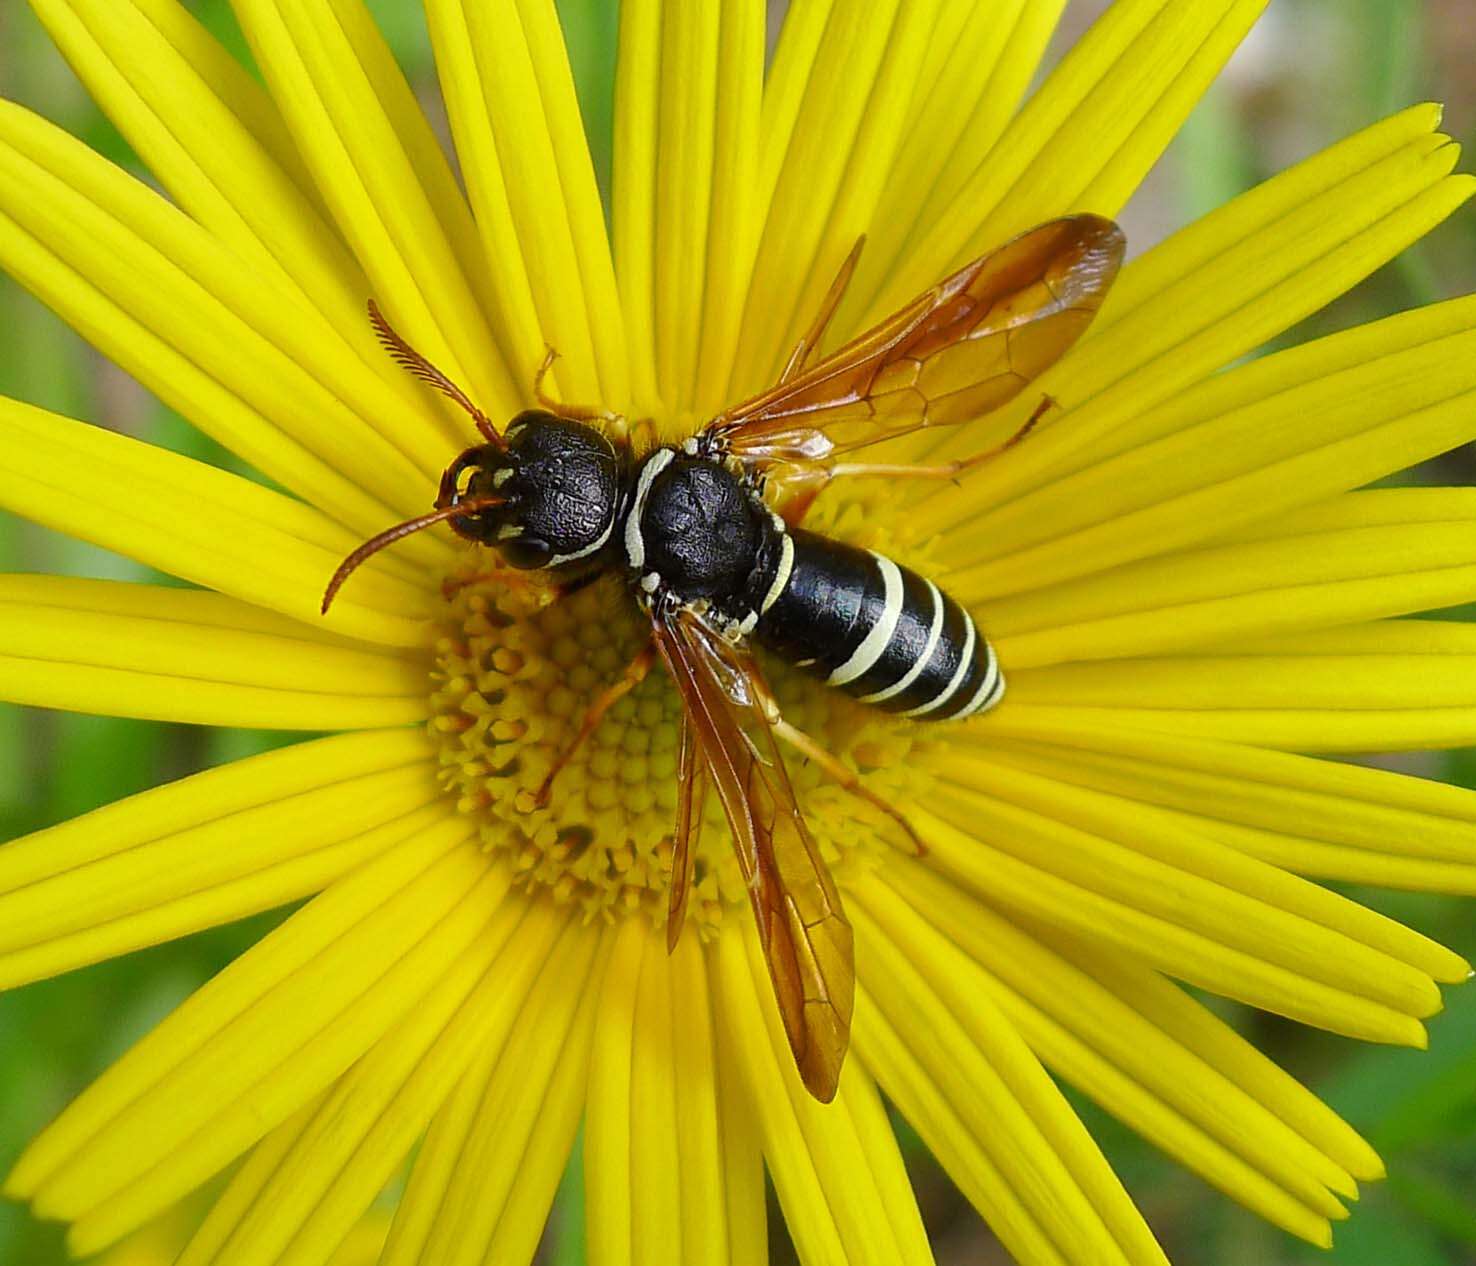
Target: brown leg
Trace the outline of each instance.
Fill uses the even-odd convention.
[[[780,384],[786,383],[803,371],[815,353],[854,273],[866,238],[862,234],[843,263],[827,294],[811,327],[797,344],[779,380]]]
[[[896,822],[909,839],[914,856],[924,856],[928,849],[902,813],[882,797],[866,788],[859,777],[802,731],[785,721],[773,694],[761,680],[750,677],[749,687],[756,694],[758,703],[775,736],[792,746],[805,758],[813,760],[842,788],[878,809]]]
[[[794,463],[786,466],[771,476],[770,483],[777,491],[776,506],[789,527],[794,528],[799,526],[813,503],[833,477],[834,467],[815,463],[804,464]]]
[[[653,418],[648,416],[637,420],[628,426],[626,438],[635,448],[638,453],[658,447],[659,435]]]
[[[555,415],[569,420],[585,422],[600,422],[608,425],[625,424],[624,416],[611,411],[593,406],[577,405],[556,400],[544,392],[544,383],[559,354],[552,345],[546,345],[545,357],[535,375],[533,391],[535,399],[542,408]]]
[[[927,853],[926,847],[904,815],[888,801],[866,788],[859,776],[849,769],[805,734],[776,715],[770,722],[777,737],[791,745],[805,757],[814,761],[842,788],[875,807],[892,819],[905,833],[912,846],[913,855],[920,857]]]
[[[465,588],[476,584],[494,582],[510,588],[528,590],[546,587],[546,582],[534,578],[535,573],[509,568],[490,568],[465,577],[448,577],[442,581],[441,590],[444,598],[449,601]]]
[[[517,590],[538,592],[540,609],[581,590],[600,578],[602,572],[598,569],[585,572],[556,582],[549,579],[546,571],[503,568],[492,568],[463,578],[449,577],[442,581],[441,589],[444,598],[449,601],[464,588],[474,584],[492,582]]]
[[[552,785],[556,777],[597,727],[610,708],[643,681],[655,660],[656,648],[654,642],[648,641],[627,666],[619,679],[594,699],[587,709],[574,739],[560,754],[535,794],[520,791],[515,806],[522,812],[531,812],[546,807],[551,797]]]
[[[965,459],[934,465],[906,464],[864,464],[840,463],[830,468],[830,477],[874,477],[956,479],[967,472],[996,458],[1025,439],[1043,415],[1056,405],[1056,401],[1047,395],[1018,430],[1001,444]]]

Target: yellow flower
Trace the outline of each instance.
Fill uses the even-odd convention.
[[[1133,260],[1086,339],[1037,385],[1061,406],[1036,436],[957,487],[897,484],[828,490],[821,523],[926,568],[980,618],[1011,680],[1004,706],[954,729],[894,721],[782,676],[785,708],[910,813],[930,852],[910,858],[866,809],[794,762],[796,781],[855,924],[858,983],[853,1042],[834,1104],[811,1100],[796,1077],[718,818],[706,831],[697,917],[671,956],[659,928],[674,795],[674,695],[657,675],[621,704],[538,816],[517,809],[638,626],[629,598],[612,586],[529,615],[497,587],[440,588],[478,562],[430,532],[374,557],[320,619],[324,581],[359,540],[428,507],[438,472],[471,438],[465,419],[384,357],[362,313],[372,294],[404,334],[498,419],[524,406],[545,341],[558,347],[557,392],[656,420],[669,438],[772,378],[859,233],[868,241],[835,333],[856,332],[967,258],[1069,211],[1117,212],[1262,8],[1262,0],[1120,0],[1021,107],[1061,0],[867,0],[796,0],[766,75],[763,1],[622,3],[612,206],[607,228],[552,0],[426,0],[465,191],[359,0],[236,0],[264,88],[171,0],[32,0],[53,36],[169,194],[167,199],[15,104],[0,104],[0,263],[133,375],[284,491],[20,403],[0,401],[0,503],[201,586],[185,589],[24,575],[0,581],[0,690],[19,703],[211,724],[344,731],[179,781],[0,848],[0,984],[15,985],[290,901],[312,899],[132,1049],[33,1143],[7,1181],[83,1253],[111,1244],[245,1156],[182,1263],[323,1263],[414,1153],[384,1263],[528,1261],[582,1120],[590,1258],[599,1263],[761,1261],[765,1163],[803,1261],[922,1262],[931,1255],[882,1102],[886,1093],[1020,1262],[1161,1262],[1153,1237],[1051,1077],[1070,1083],[1239,1202],[1317,1244],[1381,1162],[1359,1135],[1185,990],[1184,983],[1345,1035],[1413,1046],[1466,964],[1454,953],[1318,884],[1323,879],[1464,892],[1476,890],[1476,795],[1389,772],[1296,754],[1443,746],[1476,740],[1470,625],[1390,618],[1476,599],[1476,492],[1356,488],[1476,437],[1476,299],[1445,302],[1239,366],[1235,363],[1398,253],[1471,195],[1433,106],[1407,110],[1299,165]],[[928,448],[958,456],[1010,433],[1040,396]]]
[[[96,1260],[96,1266],[174,1266],[199,1222],[199,1200],[180,1205],[129,1235]],[[321,1260],[323,1266],[376,1266],[389,1229],[390,1216],[376,1209],[371,1211],[351,1229],[336,1251]]]

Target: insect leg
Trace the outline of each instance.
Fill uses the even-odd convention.
[[[539,579],[535,579],[529,573],[515,569],[494,567],[463,577],[446,577],[441,584],[442,597],[449,601],[462,590],[473,585],[492,582],[512,588],[526,590],[549,588],[550,597],[540,605],[548,605],[557,596],[557,591]]]
[[[866,788],[860,777],[802,731],[785,721],[773,696],[758,680],[750,679],[747,686],[758,693],[758,701],[775,736],[790,745],[804,757],[814,761],[843,789],[872,805],[897,823],[911,843],[913,855],[921,857],[927,853],[926,846],[901,811],[884,798]]]
[[[843,789],[870,804],[892,819],[905,833],[910,842],[913,855],[919,857],[926,855],[927,848],[902,812],[884,798],[867,788],[858,775],[848,768],[807,735],[779,717],[771,722],[775,736],[792,746],[806,758],[814,761]]]
[[[829,468],[830,477],[867,477],[956,479],[967,472],[996,458],[1025,439],[1043,415],[1056,405],[1055,399],[1047,394],[1023,425],[1003,443],[964,459],[935,465],[839,463]]]
[[[441,584],[442,596],[449,601],[463,589],[472,585],[490,582],[525,591],[538,591],[540,599],[539,607],[546,607],[580,590],[600,577],[601,573],[597,568],[570,579],[557,582],[549,581],[546,571],[493,567],[465,577],[447,577]]]
[[[811,327],[796,345],[778,382],[782,384],[788,382],[803,370],[815,353],[852,277],[865,241],[865,235],[861,235],[843,263],[827,294]]]
[[[540,407],[553,414],[571,421],[590,422],[600,422],[610,425],[626,423],[623,415],[596,406],[576,405],[556,400],[545,392],[544,383],[553,365],[560,355],[552,345],[546,345],[545,356],[534,377],[533,394]]]
[[[562,751],[535,794],[520,792],[515,806],[522,812],[532,812],[545,807],[550,800],[552,785],[556,777],[597,727],[610,708],[643,681],[655,660],[656,646],[649,639],[624,670],[620,678],[598,695],[588,707],[573,741]]]

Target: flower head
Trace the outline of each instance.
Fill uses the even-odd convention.
[[[912,856],[887,816],[796,759],[790,775],[856,935],[853,1041],[833,1104],[816,1103],[797,1076],[717,800],[708,805],[687,929],[669,954],[663,929],[680,761],[679,697],[657,671],[613,706],[537,812],[528,802],[643,635],[641,609],[617,582],[558,598],[484,576],[497,558],[430,529],[371,556],[322,617],[323,584],[358,542],[430,507],[441,470],[475,438],[464,412],[403,373],[362,315],[369,297],[495,423],[527,407],[546,344],[558,348],[549,390],[681,436],[775,378],[860,234],[867,242],[832,329],[848,337],[1019,231],[1071,212],[1117,213],[1263,5],[1120,0],[1021,106],[1060,4],[795,3],[766,71],[764,4],[627,0],[622,9],[608,231],[552,0],[426,0],[464,190],[360,0],[236,0],[264,87],[214,43],[175,0],[32,0],[50,32],[154,173],[161,195],[18,105],[0,104],[0,263],[137,378],[279,488],[12,401],[0,401],[0,504],[193,582],[191,589],[6,576],[4,694],[22,703],[207,723],[339,732],[164,786],[0,848],[0,984],[17,984],[304,897],[308,902],[143,1039],[34,1142],[6,1184],[88,1253],[114,1241],[243,1157],[182,1263],[323,1262],[413,1155],[382,1262],[528,1261],[582,1121],[590,1254],[600,1261],[750,1261],[763,1256],[765,1164],[803,1260],[928,1261],[930,1252],[880,1095],[888,1095],[1019,1261],[1159,1262],[1153,1236],[1052,1078],[1072,1084],[1236,1200],[1318,1244],[1382,1163],[1358,1134],[1182,987],[1186,984],[1344,1035],[1415,1046],[1464,960],[1318,881],[1470,891],[1476,795],[1410,777],[1309,755],[1469,743],[1468,626],[1406,616],[1476,597],[1468,546],[1476,496],[1464,489],[1360,489],[1476,436],[1476,302],[1456,299],[1239,365],[1239,360],[1391,258],[1471,195],[1433,106],[1405,110],[1295,167],[1131,260],[1087,336],[1013,402],[971,425],[908,437],[895,460],[948,462],[1004,440],[1048,393],[1058,406],[1029,439],[959,482],[837,480],[806,525],[887,552],[946,587],[989,634],[1011,683],[1002,707],[953,728],[899,720],[773,665],[782,712],[908,817],[927,849]]]

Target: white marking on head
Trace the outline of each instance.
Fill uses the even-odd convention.
[[[499,488],[511,478],[515,472],[511,466],[499,468],[492,476],[492,483],[495,488]]]
[[[525,532],[522,526],[514,524],[505,524],[499,527],[497,534],[497,539],[513,539],[519,537]]]
[[[555,567],[590,556],[605,546],[612,534],[616,516],[613,509],[603,532],[594,542],[580,550],[565,555],[557,555],[550,559],[546,566]]]
[[[661,579],[658,573],[654,572],[650,572],[642,576],[639,583],[641,588],[648,593],[654,593],[661,586]]]

